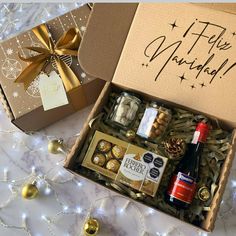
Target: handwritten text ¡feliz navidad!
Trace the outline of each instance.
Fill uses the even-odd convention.
[[[176,63],[177,66],[181,66],[185,65],[191,71],[196,71],[196,79],[202,74],[208,75],[210,77],[209,84],[211,84],[217,76],[221,77],[227,74],[231,70],[236,67],[236,61],[230,62],[230,58],[224,58],[220,64],[215,68],[212,67],[211,64],[219,51],[226,51],[231,49],[232,47],[231,43],[225,41],[223,37],[225,36],[226,32],[226,28],[222,26],[209,22],[203,21],[199,21],[196,19],[187,29],[182,36],[184,39],[191,35],[191,38],[194,38],[193,42],[187,50],[185,57],[177,55],[178,51],[183,44],[183,40],[177,40],[170,44],[166,44],[167,36],[163,35],[159,36],[150,42],[146,47],[144,51],[144,55],[149,58],[149,62],[151,63],[158,60],[162,56],[167,56],[167,60],[163,61],[161,68],[155,77],[155,81],[157,80],[163,71],[171,62]],[[187,56],[189,58],[194,50],[206,50],[207,60],[205,58],[203,62],[199,62],[199,58],[190,59],[186,59]],[[202,29],[198,32],[195,28]]]

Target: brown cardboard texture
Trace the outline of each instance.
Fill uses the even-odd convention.
[[[21,129],[28,132],[38,130],[82,108],[94,102],[97,98],[104,84],[101,80],[97,79],[85,74],[79,65],[76,57],[68,56],[62,56],[65,63],[69,65],[78,78],[83,84],[67,94],[68,96],[69,104],[47,111],[43,111],[42,103],[39,92],[37,78],[33,81],[27,90],[25,91],[23,84],[14,83],[17,76],[30,64],[19,59],[18,53],[22,56],[26,57],[33,56],[32,51],[26,49],[26,47],[32,46],[37,47],[42,47],[42,43],[37,38],[31,30],[29,30],[15,37],[0,43],[0,48],[1,52],[0,57],[0,85],[1,93],[0,98],[7,112],[13,123]],[[53,39],[58,40],[64,32],[73,27],[78,27],[83,35],[81,28],[85,27],[91,10],[87,5],[74,10],[47,22],[46,24]],[[56,65],[52,63],[45,69],[49,72],[56,69]]]
[[[65,167],[73,171],[82,161],[83,157],[82,148],[90,131],[89,121],[97,116],[108,99],[109,93],[113,90],[121,89],[135,92],[141,94],[144,98],[157,101],[203,113],[213,119],[217,118],[221,125],[234,130],[236,123],[236,111],[232,104],[235,99],[233,92],[236,86],[233,80],[233,74],[236,69],[234,60],[235,50],[235,39],[233,35],[234,30],[232,22],[236,19],[235,15],[190,4],[139,4],[137,9],[137,4],[95,4],[89,24],[81,46],[80,63],[84,70],[92,75],[111,82],[107,82],[90,115],[66,162]],[[219,181],[219,186],[213,199],[208,213],[200,228],[209,231],[213,230],[215,221],[234,156],[236,147],[235,140],[235,131],[233,131],[231,147],[223,165]],[[119,25],[119,19],[125,22],[123,31]],[[94,68],[97,56],[101,58]],[[100,30],[94,31],[96,25]],[[113,34],[115,38],[111,41]]]
[[[235,40],[236,36],[232,34],[234,27],[232,23],[236,19],[236,15],[188,4],[140,4],[134,18],[113,78],[113,82],[142,92],[144,83],[146,92],[168,101],[174,101],[179,104],[196,109],[230,122],[236,125],[236,107],[232,106],[228,109],[235,97],[235,92],[236,82],[232,79],[236,69],[236,62],[234,58],[236,51]],[[108,35],[113,35],[110,24],[109,15],[100,14],[105,6],[97,5],[94,9],[94,14],[90,22],[90,26],[85,36],[84,40],[85,44],[81,49],[80,61],[85,70],[94,75],[106,80],[111,80],[114,69],[116,58],[111,61],[111,57],[112,52],[106,48],[113,47],[115,52],[114,57],[119,56],[120,47],[116,45],[108,46]],[[109,22],[105,28],[110,32],[99,33],[96,37],[96,44],[94,47],[91,39],[95,36],[92,31],[96,19],[100,25],[104,26],[103,22]],[[92,56],[83,56],[87,50],[96,51],[96,54],[104,53],[105,60],[102,56],[99,65],[94,68],[91,67]],[[123,40],[127,34],[128,25],[124,25],[126,30],[114,30],[116,37],[119,32],[122,36],[120,45],[124,44]],[[130,15],[123,17],[130,18],[133,14],[134,10],[131,8]],[[176,22],[176,27],[169,24]],[[179,17],[178,22],[176,18],[176,13]],[[217,103],[217,107],[212,105]]]

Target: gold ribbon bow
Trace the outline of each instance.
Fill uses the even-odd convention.
[[[17,83],[23,83],[26,90],[31,83],[42,70],[54,59],[64,85],[67,92],[81,85],[81,84],[77,77],[67,64],[61,60],[60,55],[66,55],[77,56],[79,45],[81,41],[79,30],[76,28],[72,28],[63,34],[58,41],[54,44],[50,36],[46,25],[42,24],[32,30],[44,47],[26,47],[26,48],[40,54],[26,58],[19,55],[20,59],[26,62],[31,62],[21,73],[15,81]]]

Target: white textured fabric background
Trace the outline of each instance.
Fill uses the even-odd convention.
[[[7,118],[1,105],[0,106],[0,223],[0,236],[10,235],[15,236],[33,235],[38,236],[48,236],[52,235],[61,236],[69,235],[73,236],[82,235],[81,230],[90,208],[91,214],[97,217],[101,224],[101,231],[99,235],[109,236],[168,235],[176,236],[181,235],[191,236],[200,235],[207,235],[203,232],[197,231],[186,225],[157,212],[150,211],[150,209],[127,201],[104,189],[79,178],[75,178],[63,169],[60,162],[65,156],[48,154],[47,149],[48,139],[63,138],[66,144],[71,147],[85,120],[92,106],[69,117],[42,131],[30,136],[25,135],[14,127]],[[0,3],[0,41],[6,39],[32,27],[48,20],[80,5],[80,3],[38,3],[28,4]],[[216,228],[211,236],[219,236],[223,235],[232,236],[236,235],[236,164],[234,163],[216,224]],[[25,182],[29,182],[32,169],[34,169],[39,180],[40,196],[36,199],[30,201],[22,199],[20,193],[21,187]],[[14,199],[7,204],[13,195]],[[42,178],[45,177],[47,181]]]

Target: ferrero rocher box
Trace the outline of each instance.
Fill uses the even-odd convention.
[[[151,196],[154,196],[156,193],[163,174],[165,169],[166,164],[168,159],[139,147],[106,134],[98,131],[96,131],[91,142],[87,152],[82,163],[82,166],[86,167],[102,174],[103,175],[123,184],[127,185],[132,188],[138,190]]]
[[[236,38],[235,27],[236,15],[232,14],[236,8],[230,8],[227,4],[221,5],[197,5],[185,3],[172,4],[162,3],[156,3],[150,4],[142,3],[140,4],[95,4],[80,51],[79,60],[83,69],[92,75],[107,81],[102,92],[95,105],[81,134],[71,152],[65,166],[70,170],[75,171],[77,166],[81,164],[81,160],[78,160],[78,156],[90,131],[89,123],[102,109],[111,91],[124,90],[134,92],[150,100],[155,100],[168,105],[185,109],[206,115],[212,119],[216,119],[220,126],[232,131],[232,139],[230,148],[221,170],[217,189],[205,218],[199,227],[207,231],[212,231],[235,153],[236,146],[235,142],[236,108],[234,104],[236,84],[234,77],[236,70]],[[100,58],[99,63],[94,66],[97,58]],[[111,41],[111,35],[115,39]],[[109,10],[110,14],[106,14]]]
[[[72,70],[81,85],[67,92],[68,104],[45,111],[43,108],[39,90],[39,76],[40,72],[48,73],[52,71],[58,71],[57,62],[51,61],[44,70],[41,66],[40,60],[33,64],[33,58],[39,52],[43,54],[50,46],[45,35],[41,38],[36,36],[33,29],[0,43],[0,98],[8,115],[14,124],[25,132],[31,132],[42,128],[58,120],[75,112],[96,101],[104,84],[102,81],[86,74],[81,68],[78,62],[76,55],[61,55],[58,57],[65,66]],[[76,33],[79,33],[81,38],[85,30],[86,26],[91,10],[87,4],[45,23],[48,30],[48,37],[52,39],[52,43],[56,49],[62,48],[64,42],[57,43],[64,33],[73,28],[77,29]],[[22,72],[26,78],[35,75],[35,77],[25,89],[23,83],[15,83],[15,81]],[[31,58],[32,61],[22,60],[19,55],[23,58]],[[79,45],[72,49],[77,51]],[[28,74],[24,71],[28,67]]]

